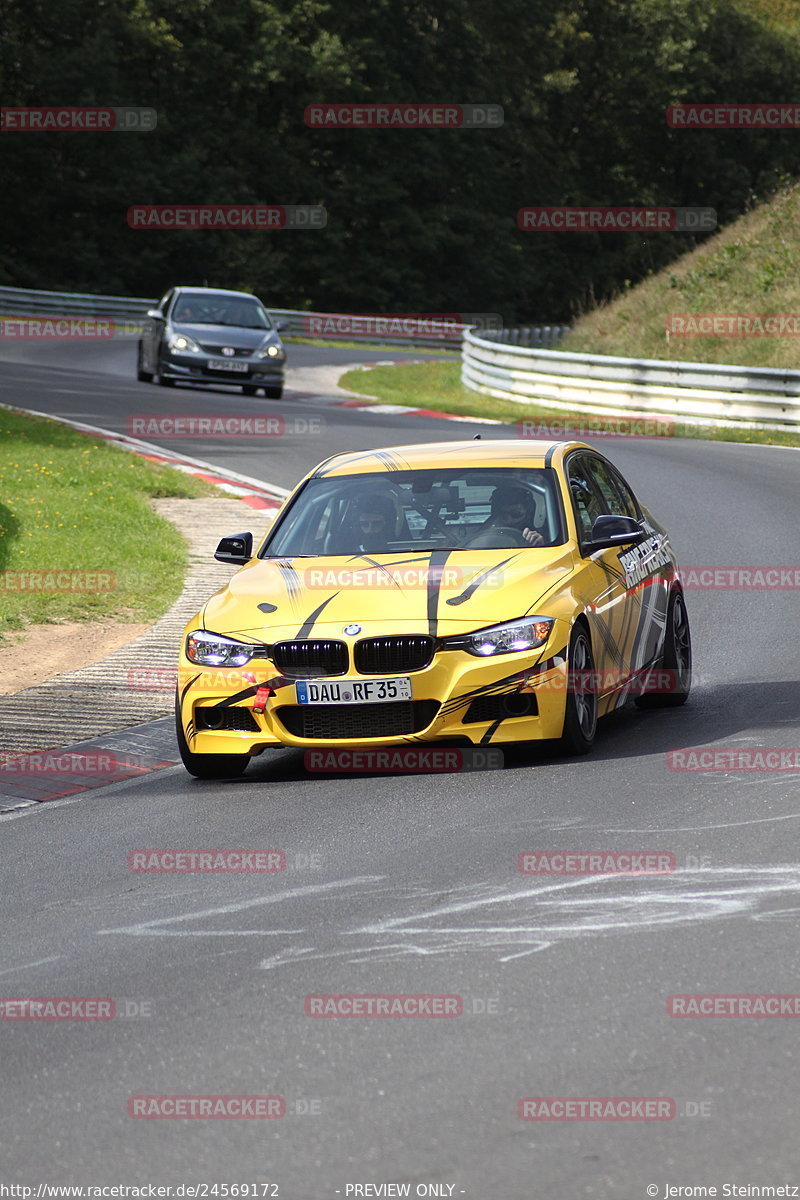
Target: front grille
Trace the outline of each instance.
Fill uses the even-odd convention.
[[[247,348],[235,348],[235,355],[222,355],[222,346],[218,345],[216,346],[205,344],[201,344],[201,349],[211,357],[222,360],[229,358],[232,359],[236,358],[249,357],[253,354],[253,349]]]
[[[492,695],[480,697],[472,701],[462,719],[462,723],[473,723],[492,722],[511,719],[515,717],[532,716],[538,715],[538,705],[534,694],[514,692],[501,695]]]
[[[275,665],[282,674],[294,678],[305,678],[346,674],[348,667],[348,650],[346,644],[340,641],[320,640],[281,641],[272,647],[271,656]]]
[[[224,707],[206,705],[195,708],[195,722],[197,730],[214,730],[252,732],[259,732],[259,727],[251,711],[245,708],[232,706]]]
[[[393,674],[421,670],[428,666],[433,658],[434,646],[434,639],[426,635],[408,636],[380,637],[362,640],[356,643],[354,650],[355,670],[362,674]]]
[[[275,710],[276,716],[293,736],[311,739],[363,739],[398,736],[419,732],[430,724],[438,712],[439,702],[432,700],[423,700],[333,707],[321,706],[283,706]]]

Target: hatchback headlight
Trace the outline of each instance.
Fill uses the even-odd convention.
[[[270,342],[259,349],[256,353],[255,357],[260,358],[264,358],[281,359],[285,357],[285,352],[281,346],[274,342]]]
[[[196,630],[188,635],[186,643],[186,655],[190,661],[199,665],[233,667],[245,665],[260,648],[254,644],[246,644],[206,631]]]
[[[484,657],[535,649],[545,644],[553,627],[554,619],[534,616],[494,626],[466,635],[445,639],[443,649],[461,649],[475,656]]]
[[[200,346],[190,337],[184,334],[172,333],[168,339],[168,346],[171,351],[177,351],[183,353],[202,353]]]

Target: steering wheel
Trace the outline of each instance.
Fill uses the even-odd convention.
[[[500,525],[487,527],[466,540],[463,544],[463,548],[490,548],[521,547],[530,548],[530,544],[525,538],[520,530],[509,526]]]

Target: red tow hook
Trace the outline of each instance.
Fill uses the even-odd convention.
[[[254,698],[252,709],[254,713],[263,714],[265,710],[268,699],[274,694],[272,687],[265,685],[259,686]]]

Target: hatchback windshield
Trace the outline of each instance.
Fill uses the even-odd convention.
[[[189,293],[179,296],[172,313],[172,321],[185,324],[224,325],[268,330],[273,327],[268,314],[258,302],[251,299],[217,295],[209,296]]]
[[[392,553],[405,550],[503,548],[557,545],[564,542],[564,520],[555,472],[550,469],[459,469],[450,470],[408,470],[310,479],[285,513],[263,549],[261,557],[280,557]]]

